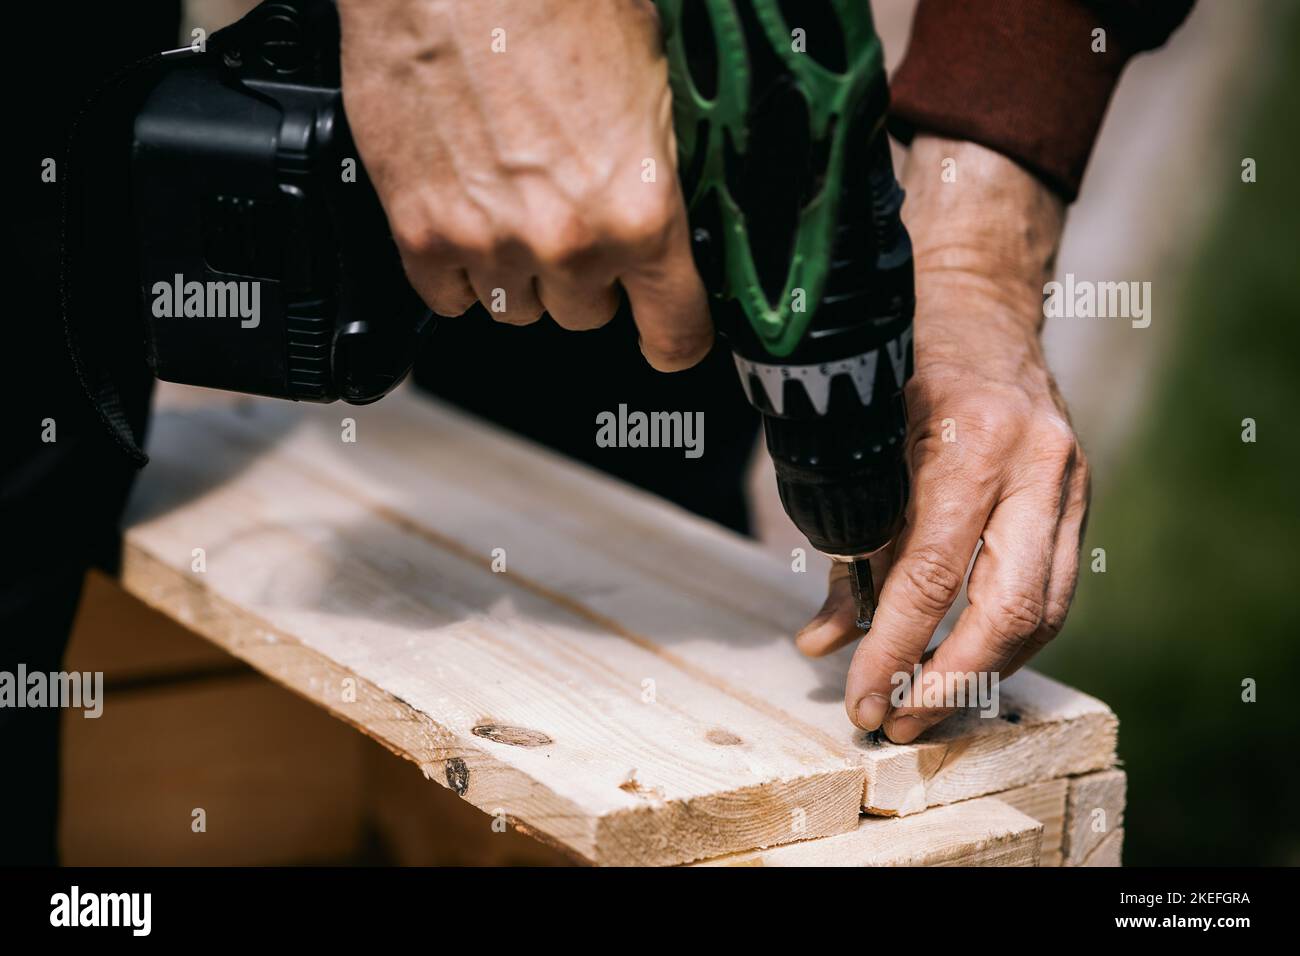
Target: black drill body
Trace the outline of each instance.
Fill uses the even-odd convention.
[[[726,149],[724,190],[740,211],[766,300],[777,302],[794,255],[800,214],[825,188],[840,189],[833,239],[826,246],[830,271],[818,301],[804,304],[813,316],[794,349],[778,357],[761,341],[737,300],[720,236],[726,233],[716,193],[696,189],[708,141],[697,135],[695,155],[682,156],[683,187],[691,203],[695,259],[710,292],[716,325],[728,337],[747,396],[762,415],[767,446],[773,460],[781,501],[791,520],[818,551],[849,561],[861,627],[868,627],[875,599],[866,557],[890,543],[901,524],[909,493],[904,453],[906,414],[903,389],[912,372],[912,327],[915,297],[911,242],[899,216],[904,194],[895,179],[884,122],[889,98],[883,71],[871,77],[868,95],[838,121],[847,125],[843,168],[828,169],[834,123],[819,140],[811,134],[810,108],[785,60],[775,54],[753,6],[733,2],[739,28],[730,42],[744,44],[748,89],[744,149]],[[694,93],[717,95],[712,73],[727,56],[716,48],[718,31],[695,6],[684,8],[680,27],[689,80],[677,77],[677,95],[688,102]],[[817,62],[836,74],[845,72],[844,51],[824,40],[842,28],[828,4],[798,11]]]
[[[138,243],[146,344],[152,369],[165,380],[308,401],[374,402],[402,380],[434,323],[406,283],[381,207],[358,161],[353,182],[343,180],[341,166],[357,156],[342,107],[338,63],[338,21],[333,4],[319,0],[267,0],[238,23],[209,37],[207,52],[170,56],[134,118],[131,200]],[[715,322],[733,349],[742,384],[762,418],[784,508],[817,550],[844,559],[863,558],[887,544],[898,528],[908,494],[903,448],[906,419],[902,390],[912,368],[913,277],[910,244],[899,217],[902,195],[894,176],[883,122],[887,95],[882,75],[869,98],[851,115],[846,166],[828,278],[797,348],[778,358],[769,352],[726,291],[719,222],[707,203],[691,209],[695,259],[710,293]],[[827,144],[811,140],[804,108],[774,60],[755,60],[749,149],[728,159],[727,183],[746,214],[754,256],[763,276],[779,279],[791,254],[793,219],[823,183]],[[201,281],[257,280],[264,284],[263,308],[258,326],[159,317],[149,309],[150,288],[177,275]],[[688,157],[680,170],[688,195],[695,172]]]

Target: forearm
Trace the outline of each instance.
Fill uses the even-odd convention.
[[[1007,158],[976,143],[921,135],[914,140],[901,177],[907,196],[902,213],[913,242],[913,253],[918,275],[918,297],[934,294],[938,285],[946,293],[959,288],[977,298],[1006,307],[990,315],[985,311],[945,312],[944,321],[1009,324],[1038,330],[1043,322],[1043,285],[1052,275],[1065,218],[1065,204],[1043,181]],[[928,315],[920,306],[917,317]]]

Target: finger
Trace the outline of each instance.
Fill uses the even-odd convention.
[[[465,270],[457,268],[435,267],[425,257],[409,257],[403,253],[402,261],[408,280],[419,296],[434,313],[446,317],[460,316],[473,305],[477,297]]]
[[[1057,531],[1048,586],[1043,622],[1004,670],[1003,677],[1009,677],[1051,641],[1063,627],[1077,584],[1081,548],[1085,530],[1091,489],[1090,474],[1087,464],[1081,456],[1071,475],[1061,522]]]
[[[559,273],[545,273],[537,279],[538,295],[545,310],[559,326],[572,331],[592,330],[604,326],[615,316],[619,305],[619,294],[616,285],[584,282]]]
[[[539,299],[531,276],[518,274],[510,275],[495,274],[487,275],[471,271],[469,281],[477,297],[494,321],[514,325],[527,325],[537,321],[543,313],[543,307]]]
[[[864,632],[857,627],[857,610],[849,579],[849,564],[832,560],[828,580],[828,596],[821,609],[796,636],[796,645],[801,652],[810,657],[820,657],[831,653],[861,637]],[[870,558],[873,581],[881,582],[885,581],[891,562],[893,549],[891,545]]]
[[[671,228],[661,256],[619,276],[627,293],[640,338],[641,351],[651,366],[660,371],[679,371],[694,366],[708,354],[714,341],[714,327],[708,311],[706,293],[690,255],[684,209]]]
[[[883,728],[894,743],[907,743],[954,711],[956,704],[975,704],[970,695],[996,680],[1042,623],[1056,535],[1062,510],[1062,493],[1050,482],[1040,488],[1026,490],[999,503],[990,516],[980,551],[974,562],[967,587],[969,606],[963,610],[953,629],[922,668],[920,683],[913,682],[903,704],[896,700]]]
[[[953,459],[926,466],[918,472],[903,534],[896,547],[894,564],[884,583],[871,629],[855,651],[846,685],[846,706],[850,720],[866,731],[877,730],[888,711],[890,693],[898,683],[895,674],[909,674],[956,597],[995,500],[996,490],[991,482],[974,484],[960,472],[961,462]]]

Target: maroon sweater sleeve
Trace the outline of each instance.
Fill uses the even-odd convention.
[[[1185,18],[1195,0],[920,0],[914,19],[909,48],[893,79],[890,130],[906,143],[919,131],[976,142],[1007,155],[1033,172],[1067,200],[1074,199],[1112,91],[1126,62],[1136,53],[1159,46]],[[1105,52],[1094,52],[1094,30],[1105,30]]]

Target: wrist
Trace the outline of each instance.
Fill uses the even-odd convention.
[[[924,135],[915,138],[903,170],[902,183],[907,195],[902,214],[912,239],[919,294],[928,286],[951,289],[967,297],[989,298],[1003,307],[997,311],[1018,324],[1029,323],[1035,331],[1041,326],[1043,284],[1050,280],[1064,222],[1065,204],[1035,176],[1004,156],[978,144]]]

